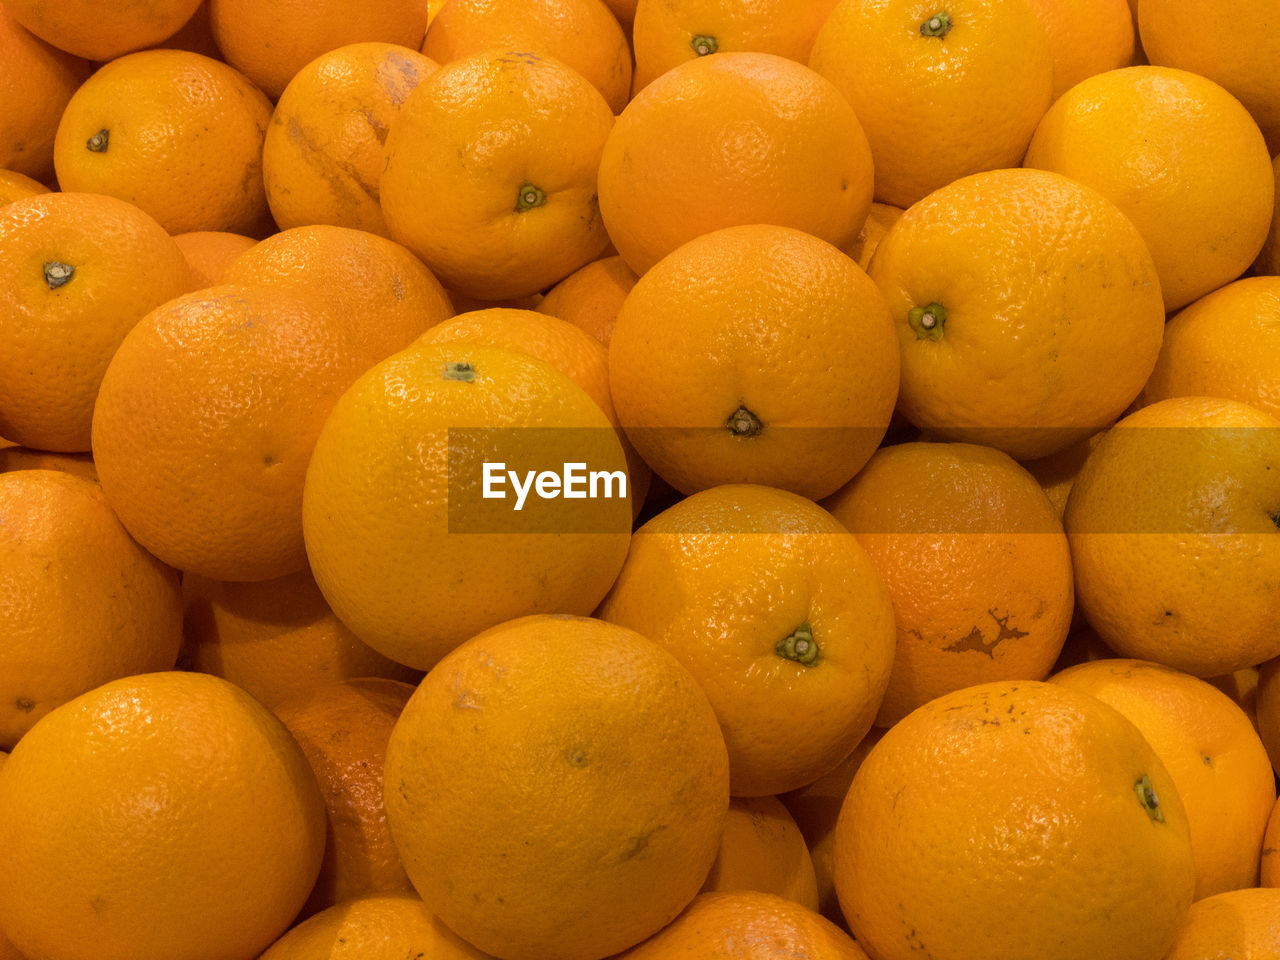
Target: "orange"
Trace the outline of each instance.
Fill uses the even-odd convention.
[[[1280,638],[1273,627],[1280,614],[1280,595],[1270,585],[1280,581],[1280,452],[1280,420],[1237,401],[1195,397],[1164,400],[1130,414],[1104,435],[1082,469],[1069,495],[1064,520],[1071,545],[1079,607],[1102,639],[1121,656],[1157,661],[1200,677],[1212,677],[1256,664],[1280,654]]]
[[[363,897],[339,904],[297,925],[263,953],[259,960],[382,960],[404,960],[408,958],[430,958],[434,960],[489,960],[486,956],[459,938],[430,913],[417,895],[383,895]]]
[[[387,659],[359,640],[330,610],[308,569],[276,579],[256,582],[218,582],[190,573],[184,574],[182,588],[185,605],[183,658],[191,669],[219,676],[240,686],[268,707],[309,696],[315,689],[341,680],[378,677],[413,683],[421,679],[421,673]]]
[[[57,470],[96,482],[97,476],[90,453],[52,453],[23,447],[6,440],[0,440],[0,474],[17,470],[38,469]]]
[[[213,35],[227,62],[250,78],[252,82],[274,100],[280,98],[290,80],[315,58],[344,46],[361,42],[384,42],[417,50],[422,42],[428,18],[428,0],[369,0],[356,5],[338,0],[208,0]]]
[[[35,180],[21,173],[11,170],[0,170],[0,206],[27,197],[50,192],[49,188]]]
[[[1044,28],[1027,0],[950,0],[933,4],[916,0],[841,0],[819,31],[808,64],[831,81],[845,94],[866,131],[875,165],[875,199],[904,208],[958,178],[981,171],[1017,165],[1050,101],[1054,68],[1050,43]]]
[[[92,438],[95,462],[106,496],[130,533],[159,558],[180,569],[220,580],[265,580],[300,571],[306,563],[301,520],[302,485],[312,447],[331,405],[361,372],[404,344],[391,330],[357,329],[317,298],[275,287],[223,284],[170,300],[147,316],[121,343],[103,378],[94,413]]]
[[[750,0],[642,0],[635,7],[633,38],[636,62],[634,89],[638,92],[663,73],[683,62],[714,53],[751,51],[774,54],[806,64],[816,35],[838,0],[767,0],[763,3]]]
[[[89,0],[64,0],[51,4],[42,0],[4,0],[7,13],[33,33],[62,50],[90,60],[107,61],[165,40],[177,32],[192,16],[202,0],[135,0],[105,4]]]
[[[38,720],[57,706],[105,682],[135,673],[169,669],[175,664],[181,639],[181,602],[177,575],[144,551],[127,535],[94,482],[51,470],[24,470],[0,475],[0,631],[5,639],[0,651],[0,749],[10,750]]]
[[[1019,460],[1049,456],[1111,423],[1137,395],[1156,361],[1165,324],[1157,271],[1139,233],[1117,207],[1091,189],[1046,171],[1010,169],[977,174],[947,185],[909,209],[881,240],[869,272],[886,296],[896,324],[903,359],[898,409],[913,423],[937,437],[995,446]]]
[[[1158,271],[1166,309],[1172,312],[1237,277],[1254,261],[1267,235],[1274,201],[1274,177],[1264,137],[1246,110],[1226,90],[1204,77],[1167,67],[1139,66],[1110,71],[1085,79],[1059,98],[1043,118],[1025,155],[1024,166],[1056,171],[1102,193],[1130,218],[1146,242]]]
[[[397,661],[425,670],[456,645],[489,626],[530,613],[589,613],[605,594],[623,563],[630,537],[631,505],[621,444],[607,418],[586,392],[547,362],[510,350],[471,343],[418,343],[372,368],[339,400],[320,433],[307,474],[302,512],[307,551],[318,584],[338,617],[368,644]],[[557,472],[568,462],[584,463],[592,473],[618,472],[608,486],[596,484],[597,500],[552,498],[530,493],[531,474]],[[522,499],[508,480],[512,470],[525,485]],[[483,463],[495,465],[487,482]]]
[[[892,727],[869,753],[855,775],[835,829],[835,876],[839,900],[854,936],[878,960],[905,960],[925,954],[957,960],[1080,960],[1159,960],[1172,943],[1192,899],[1195,877],[1187,818],[1170,774],[1135,726],[1115,709],[1086,694],[1035,681],[1004,681],[973,686],[935,699]]]
[[[857,115],[834,86],[802,65],[770,53],[725,53],[684,62],[644,88],[624,109],[608,139],[599,163],[599,207],[615,249],[638,275],[686,241],[724,227],[747,224],[775,224],[802,230],[841,247],[855,239],[871,203],[872,157]]]
[[[153,216],[171,234],[206,230],[262,234],[270,223],[260,167],[263,141],[272,105],[244,76],[220,61],[182,50],[148,50],[115,59],[98,70],[74,93],[59,122],[54,147],[54,164],[63,190],[102,193],[132,202]]]
[[[193,288],[196,282],[179,247],[152,218],[134,206],[111,197],[70,193],[49,193],[29,197],[0,208],[0,390],[0,435],[27,446],[56,451],[87,451],[90,446],[90,423],[100,382],[111,357],[130,329],[151,309]]]
[[[1178,396],[1208,396],[1239,400],[1280,419],[1280,276],[1248,277],[1226,285],[1187,306],[1168,323],[1157,363],[1143,390],[1140,401],[1147,403]]]
[[[17,951],[10,941],[4,935],[2,930],[0,930],[0,960],[26,960]],[[0,768],[3,768],[4,762],[7,758],[8,754],[0,750]]]
[[[1264,830],[1276,801],[1275,778],[1265,749],[1246,714],[1226,695],[1208,683],[1172,669],[1141,660],[1112,659],[1077,665],[1053,676],[1050,681],[1093,696],[1120,711],[1137,726],[1169,772],[1187,813],[1197,877],[1195,899],[1199,900],[1217,893],[1256,885]]]
[[[182,251],[195,277],[198,287],[211,286],[221,282],[228,268],[237,257],[258,242],[252,238],[236,233],[216,231],[195,231],[175,235],[173,239]]]
[[[587,79],[600,93],[613,113],[620,112],[629,100],[632,78],[631,51],[619,22],[601,0],[450,0],[431,21],[421,48],[423,53],[442,64],[493,50],[520,50],[555,58]]]
[[[1066,536],[1051,503],[1031,474],[998,450],[969,444],[914,442],[882,448],[850,483],[823,503],[859,539],[888,588],[894,608],[897,637],[892,673],[875,722],[888,727],[927,701],[948,692],[990,680],[1045,679],[1059,655],[1071,622],[1073,602],[1071,559]]]
[[[1273,658],[1260,664],[1255,699],[1257,729],[1270,758],[1274,769],[1280,770],[1280,658]]]
[[[1270,229],[1262,248],[1253,266],[1253,273],[1260,275],[1280,275],[1280,217],[1273,212]],[[1280,209],[1280,154],[1273,159],[1273,169],[1275,180],[1276,207]]]
[[[1280,802],[1278,802],[1269,819],[1264,835],[1261,856],[1260,885],[1269,888],[1280,887],[1280,857],[1276,857],[1280,852],[1280,811]]]
[[[648,521],[636,533],[625,565],[598,612],[602,618],[635,630],[670,650],[706,688],[723,730],[730,757],[731,791],[736,796],[762,796],[795,789],[821,776],[837,764],[869,730],[885,689],[894,652],[891,599],[867,552],[829,513],[800,496],[764,486],[728,485],[691,495]]]
[[[778,895],[816,912],[818,906],[818,888],[814,865],[803,836],[788,810],[775,796],[764,796],[752,798],[731,798],[717,856],[701,890],[722,892],[755,891]]]
[[[321,871],[303,913],[310,915],[339,902],[369,895],[412,890],[388,830],[381,792],[386,740],[415,687],[391,679],[361,678],[327,684],[276,705],[273,710],[301,746],[315,774],[328,813],[328,829]]]
[[[795,229],[765,224],[720,229],[684,244],[641,277],[618,313],[609,346],[610,384],[619,419],[638,452],[669,484],[686,493],[724,483],[749,482],[782,487],[812,498],[828,495],[849,480],[873,453],[889,422],[897,391],[899,360],[885,299],[859,267],[829,243]]]
[[[47,714],[11,753],[0,783],[0,924],[22,953],[54,960],[99,960],[104,957],[169,960],[254,957],[284,931],[304,901],[319,868],[324,842],[324,805],[306,759],[283,725],[245,692],[223,680],[198,674],[163,672],[125,678],[102,685]]]
[[[1055,100],[1076,83],[1096,74],[1130,65],[1134,53],[1135,37],[1133,18],[1127,0],[1031,0],[1031,6],[1047,32],[1053,63],[1053,87],[1051,100]]]
[[[1280,954],[1280,889],[1238,889],[1203,899],[1193,904],[1172,950],[1166,955],[1165,960],[1267,960]]]
[[[379,182],[383,168],[385,140],[402,103],[422,79],[438,68],[436,62],[406,47],[391,43],[367,42],[338,47],[305,65],[289,82],[276,106],[263,143],[263,175],[267,198],[274,221],[283,229],[319,223],[360,229],[386,236],[387,230],[379,202]]]
[[[863,227],[853,242],[844,248],[844,252],[857,262],[859,266],[866,270],[875,251],[883,237],[904,212],[901,208],[877,202],[873,202]]]
[[[166,48],[187,50],[217,59],[223,59],[213,37],[208,0],[203,0],[192,15],[180,29],[169,37],[153,46]]]
[[[53,174],[53,143],[60,116],[72,94],[90,73],[90,64],[50,45],[28,31],[13,18],[11,6],[0,7],[0,98],[5,104],[4,114],[0,118],[0,166],[42,180],[48,180]]]
[[[1228,674],[1207,678],[1208,682],[1228,696],[1246,715],[1257,731],[1259,726],[1256,704],[1260,677],[1260,667],[1246,667]]]
[[[466,941],[505,960],[598,960],[635,944],[670,922],[697,893],[715,857],[728,806],[728,765],[724,742],[706,695],[691,674],[661,648],[632,631],[582,617],[537,616],[502,624],[476,635],[442,659],[419,686],[393,729],[386,753],[384,796],[391,831],[410,879],[429,909]]]
[[[1063,516],[1071,487],[1088,456],[1106,431],[1102,430],[1045,457],[1024,461],[1021,465],[1035,477],[1052,504],[1059,518]]]
[[[729,893],[706,893],[699,895],[679,917],[653,937],[621,956],[618,960],[699,960],[712,957],[731,957],[737,960],[772,960],[779,957],[798,957],[826,960],[867,960],[867,954],[845,933],[831,922],[793,902],[768,893],[742,891]]]
[[[603,0],[623,26],[629,29],[634,19],[636,9],[638,4],[638,0]]]
[[[634,286],[638,278],[621,257],[616,255],[590,262],[552,287],[535,307],[538,312],[548,314],[573,324],[593,336],[607,347],[610,341],[614,322],[627,295]]]

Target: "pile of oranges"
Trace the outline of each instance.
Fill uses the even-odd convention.
[[[1280,13],[1264,0],[654,0],[0,0],[0,960],[1276,960],[1280,951],[1280,156]]]

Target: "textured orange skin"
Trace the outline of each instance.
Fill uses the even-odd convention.
[[[0,440],[0,473],[29,469],[44,469],[62,471],[87,480],[97,481],[96,469],[89,453],[54,453],[23,447],[6,440]]]
[[[1023,461],[1021,465],[1035,477],[1052,504],[1058,517],[1062,518],[1071,487],[1088,456],[1106,431],[1102,430],[1046,457]]]
[[[227,62],[239,70],[272,99],[278,99],[291,79],[315,58],[343,46],[361,42],[385,42],[418,50],[425,33],[428,15],[428,0],[368,0],[355,5],[342,0],[208,0],[213,35]]]
[[[534,434],[546,448],[539,470],[555,456],[592,463],[591,469],[623,469],[623,450],[606,417],[590,396],[554,367],[529,355],[485,344],[416,344],[369,370],[339,401],[319,437],[306,478],[302,513],[308,556],[320,588],[340,619],[369,645],[400,662],[426,670],[451,649],[483,629],[528,613],[589,613],[606,593],[624,562],[630,537],[631,498],[594,501],[602,505],[589,531],[567,526],[587,508],[566,500],[562,525],[532,530],[520,527],[505,503],[502,524],[450,531],[450,456],[462,463],[489,433],[450,437],[450,428],[473,428],[507,438],[518,428],[552,428],[554,434]],[[446,377],[448,363],[471,363],[475,379],[468,382]],[[458,498],[480,487],[479,473],[455,481]]]
[[[1210,396],[1238,400],[1280,419],[1280,276],[1248,277],[1226,285],[1187,306],[1168,323],[1158,361],[1139,399],[1145,404],[1177,396]]]
[[[441,64],[493,50],[529,51],[554,58],[578,72],[599,91],[613,113],[619,113],[629,100],[632,78],[631,55],[626,36],[616,19],[600,0],[452,0],[432,21],[420,50],[426,55]]]
[[[953,0],[941,5],[931,0],[841,0],[820,29],[808,65],[834,83],[852,104],[870,143],[875,166],[875,199],[905,208],[942,186],[971,173],[1017,165],[1050,101],[1054,66],[1047,34],[1026,0]],[[949,13],[953,25],[944,38],[922,36],[919,26],[942,9]]]
[[[219,582],[186,572],[182,586],[185,605],[183,657],[191,669],[222,677],[240,686],[269,708],[289,699],[304,698],[321,686],[354,678],[384,678],[416,684],[422,673],[385,658],[358,639],[331,611],[308,570],[279,578],[255,582]]]
[[[893,671],[875,723],[888,727],[932,698],[969,685],[996,680],[1044,680],[1058,657],[1070,626],[1074,604],[1070,551],[1059,518],[1035,479],[1004,453],[972,444],[912,442],[882,448],[851,482],[822,504],[859,539],[884,581],[893,600],[897,635]]]
[[[0,931],[0,960],[26,960],[17,951],[10,941],[4,936],[3,931]],[[0,750],[0,769],[4,767],[4,762],[7,758],[8,754]]]
[[[703,892],[759,891],[783,897],[813,911],[819,909],[818,888],[814,865],[803,836],[786,807],[773,795],[751,798],[731,797],[718,854],[702,887]]]
[[[736,796],[763,796],[798,788],[831,770],[868,731],[885,690],[894,653],[893,613],[889,595],[865,550],[827,511],[797,495],[764,486],[728,485],[694,494],[656,516],[637,531],[626,564],[598,613],[604,619],[634,629],[670,650],[700,681],[715,707],[729,749],[732,793]],[[804,623],[809,623],[820,657],[809,666],[786,658],[775,647]]]
[[[1197,901],[1188,912],[1185,923],[1172,950],[1163,960],[1265,960],[1280,955],[1280,889],[1237,889]]]
[[[51,192],[48,187],[25,175],[13,170],[0,170],[0,206],[27,197]]]
[[[1172,943],[1192,897],[1195,880],[1187,818],[1170,775],[1132,722],[1101,701],[1049,683],[1006,680],[967,688],[933,700],[888,730],[859,767],[839,816],[835,841],[835,876],[840,902],[853,934],[877,960],[906,960],[928,954],[949,960],[1078,960],[1158,960]],[[1147,776],[1165,819],[1151,820],[1134,789]]]
[[[1280,655],[1280,637],[1273,628],[1280,615],[1280,598],[1273,586],[1280,578],[1280,530],[1273,519],[1280,508],[1280,421],[1237,401],[1190,397],[1164,400],[1128,415],[1102,438],[1080,472],[1068,498],[1064,522],[1070,540],[1079,608],[1103,640],[1121,656],[1157,661],[1200,677],[1215,677]],[[1151,476],[1152,465],[1159,465],[1159,479],[1134,480]]]
[[[548,314],[571,323],[589,333],[607,347],[610,341],[614,323],[624,300],[639,279],[620,256],[615,255],[588,263],[550,289],[535,307],[538,312]]]
[[[862,269],[867,270],[876,249],[886,233],[905,211],[901,208],[873,201],[865,222],[856,239],[844,248],[844,252],[859,264]]]
[[[1186,811],[1196,869],[1195,899],[1257,884],[1263,834],[1276,800],[1275,778],[1265,749],[1247,715],[1227,695],[1206,682],[1167,667],[1140,660],[1110,659],[1077,665],[1051,677],[1050,681],[1096,697],[1120,711],[1137,726],[1170,773]]]
[[[1262,248],[1253,265],[1253,272],[1258,275],[1280,275],[1280,216],[1273,212],[1270,229]],[[1273,169],[1275,184],[1276,207],[1280,209],[1280,154],[1273,159]]]
[[[237,257],[259,242],[244,235],[219,231],[196,231],[177,234],[173,238],[183,253],[193,273],[198,288],[215,285],[222,282],[227,270]]]
[[[672,920],[694,898],[715,857],[729,802],[728,757],[712,708],[693,676],[661,648],[631,631],[588,618],[538,615],[502,624],[477,635],[443,658],[418,687],[391,734],[386,757],[384,794],[389,824],[409,877],[429,907],[461,937],[504,960],[596,960],[632,946]]]
[[[379,201],[379,183],[384,163],[384,143],[406,97],[439,64],[411,49],[391,43],[367,42],[340,47],[312,60],[292,78],[276,105],[263,143],[263,178],[272,217],[282,229],[319,223],[354,228],[388,236]]]
[[[1027,151],[1024,166],[1056,171],[1102,193],[1132,220],[1148,246],[1158,272],[1166,309],[1173,311],[1239,276],[1254,261],[1267,235],[1273,210],[1274,174],[1263,136],[1239,102],[1211,80],[1170,67],[1136,66],[1099,74],[1082,82],[1062,96],[1044,116]]]
[[[614,116],[597,90],[577,72],[550,57],[537,54],[490,51],[444,65],[423,81],[405,102],[386,142],[386,164],[381,181],[381,205],[391,236],[418,254],[447,286],[485,301],[524,296],[544,289],[599,255],[608,242],[596,199],[596,171]],[[517,205],[528,185],[542,191],[546,202],[521,211]]]
[[[261,170],[262,143],[271,112],[271,103],[238,72],[221,62],[187,50],[148,50],[115,59],[102,67],[74,93],[60,120],[54,146],[54,164],[63,190],[102,193],[132,202],[153,216],[171,234],[206,230],[261,234],[269,220]],[[104,129],[110,132],[105,151],[90,150],[87,143]]]
[[[53,4],[40,0],[5,0],[6,11],[29,30],[60,49],[76,56],[95,61],[108,61],[163,41],[179,31],[195,12],[202,0],[118,0],[105,4],[89,0],[62,0]]]
[[[181,639],[181,602],[177,574],[141,549],[125,532],[95,483],[52,470],[25,470],[0,475],[0,630],[5,638],[0,650],[0,748],[9,750],[37,721],[55,707],[107,681],[136,673],[169,669],[175,664]]]
[[[1135,48],[1135,34],[1132,14],[1125,0],[1030,0],[1030,5],[1047,32],[1053,64],[1053,86],[1051,100],[1055,100],[1070,87],[1090,76],[1130,65]]]
[[[903,355],[898,411],[935,437],[992,445],[1020,460],[1050,455],[1110,424],[1138,394],[1156,360],[1164,327],[1164,312],[1155,267],[1138,232],[1117,207],[1097,193],[1062,176],[1041,171],[1011,169],[978,174],[948,185],[908,210],[882,239],[868,271],[888,299]],[[936,302],[947,310],[940,340],[921,339],[909,324],[909,310]]]
[[[389,832],[382,800],[382,773],[387,741],[396,721],[415,688],[409,684],[390,679],[360,678],[318,686],[308,693],[277,704],[272,710],[299,743],[315,775],[326,805],[328,828],[324,857],[316,883],[302,913],[309,916],[342,901],[375,894],[408,892],[412,890]]]
[[[130,329],[149,311],[197,285],[181,250],[152,218],[134,206],[110,197],[69,193],[46,193],[25,198],[0,208],[0,435],[27,446],[54,451],[74,452],[90,450],[90,423],[100,381],[111,357]],[[76,269],[69,281],[51,290],[45,275],[46,263],[63,263]]]
[[[814,960],[867,960],[867,954],[840,928],[817,914],[789,900],[767,893],[742,891],[729,893],[704,893],[699,895],[679,917],[655,936],[620,956],[618,960],[773,960],[780,957],[802,957]]]
[[[600,209],[614,246],[634,272],[641,275],[684,242],[717,229],[742,224],[776,224],[802,230],[841,247],[856,238],[871,204],[872,156],[857,117],[836,88],[804,66],[770,53],[728,53],[704,57],[679,65],[642,90],[624,109],[607,141],[599,165]]]
[[[0,841],[5,869],[0,872],[0,925],[25,954],[72,960],[220,960],[229,957],[254,957],[284,931],[307,896],[320,865],[324,841],[324,804],[306,759],[283,725],[247,693],[220,679],[193,673],[169,672],[138,675],[107,683],[49,713],[12,752],[0,780]]]
[[[633,26],[633,45],[636,61],[634,90],[639,91],[667,70],[698,56],[692,45],[694,36],[713,37],[716,43],[716,52],[757,52],[774,54],[807,64],[815,36],[838,0],[668,0],[643,0],[636,5]]]

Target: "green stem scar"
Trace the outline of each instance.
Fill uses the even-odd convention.
[[[775,648],[775,652],[781,657],[798,663],[804,666],[812,666],[819,658],[819,647],[814,638],[810,624],[806,621],[796,628],[791,634],[779,641]]]
[[[921,35],[931,37],[943,37],[948,33],[953,23],[948,13],[944,10],[935,14],[921,23],[920,28]]]
[[[109,130],[104,128],[100,130],[86,141],[86,146],[89,151],[94,152],[103,153],[107,151],[109,142]]]
[[[939,303],[933,302],[924,307],[912,307],[908,313],[908,323],[916,335],[917,339],[925,339],[937,341],[942,339],[947,316],[945,308]]]
[[[743,406],[739,406],[729,417],[726,422],[726,427],[734,436],[747,438],[757,436],[764,428],[760,420],[750,411]]]
[[[57,289],[70,281],[75,273],[75,267],[59,261],[51,261],[43,264],[43,275],[50,290]]]
[[[449,380],[453,380],[467,382],[473,382],[475,378],[475,370],[471,363],[467,362],[446,362],[443,378]]]
[[[1146,812],[1150,819],[1157,822],[1164,822],[1163,812],[1160,808],[1158,799],[1148,775],[1144,774],[1134,785],[1134,789],[1139,799],[1140,804]]]
[[[546,196],[543,190],[533,184],[525,183],[519,189],[517,197],[516,212],[524,212],[530,209],[544,205],[546,201]]]
[[[718,49],[718,41],[716,37],[707,35],[694,35],[691,40],[690,45],[696,55],[700,57],[715,53]]]

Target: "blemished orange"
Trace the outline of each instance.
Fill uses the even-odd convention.
[[[359,640],[330,610],[308,569],[276,579],[252,582],[222,582],[186,572],[181,587],[185,604],[183,662],[191,669],[219,676],[240,686],[269,708],[289,699],[304,698],[321,686],[356,678],[383,678],[416,684],[423,674],[386,658]]]
[[[71,193],[42,193],[0,207],[0,387],[0,436],[29,447],[66,452],[90,450],[90,423],[100,382],[110,359],[130,329],[149,311],[197,285],[181,250],[153,218],[129,203],[106,196]]]
[[[705,892],[759,891],[783,897],[814,911],[818,909],[818,888],[814,865],[803,836],[788,810],[775,795],[750,798],[732,797],[717,856],[701,889]]]
[[[1255,696],[1255,713],[1258,732],[1271,760],[1273,768],[1280,771],[1280,658],[1273,658],[1259,665],[1257,686]]]
[[[264,707],[233,684],[205,675],[173,671],[138,675],[106,683],[47,714],[13,750],[0,779],[0,841],[6,868],[0,872],[0,925],[21,952],[51,960],[98,960],[109,956],[153,960],[203,960],[256,956],[286,929],[306,898],[321,863],[325,826],[324,803],[304,755],[283,725]]]
[[[590,613],[608,590],[623,563],[630,538],[632,508],[619,483],[597,488],[598,499],[519,499],[502,473],[497,498],[483,498],[483,463],[504,464],[498,471],[559,471],[565,462],[584,462],[592,472],[617,472],[625,479],[625,458],[616,432],[593,399],[558,369],[526,354],[478,343],[416,344],[370,369],[341,397],[320,433],[307,473],[303,499],[303,525],[308,556],[318,584],[338,617],[369,645],[400,662],[426,670],[452,648],[482,630],[514,617],[536,613]]]
[[[1160,662],[1200,677],[1212,677],[1257,664],[1280,654],[1280,638],[1273,626],[1280,615],[1280,596],[1270,585],[1280,580],[1280,532],[1275,519],[1280,512],[1280,420],[1245,404],[1216,398],[1184,397],[1159,401],[1125,417],[1103,436],[1078,475],[1068,499],[1064,519],[1071,546],[1079,608],[1100,637],[1121,656]]]
[[[831,244],[794,228],[749,224],[717,230],[687,242],[648,271],[627,296],[615,322],[609,346],[610,383],[615,408],[631,442],[658,475],[686,494],[723,483],[749,482],[781,487],[814,499],[833,493],[862,467],[883,438],[897,397],[899,362],[892,322],[884,298],[863,270]]]
[[[832,922],[790,900],[767,893],[742,891],[702,893],[678,917],[654,936],[620,956],[617,960],[698,960],[709,957],[732,957],[736,960],[770,960],[777,957],[802,957],[826,960],[867,960],[867,954],[842,930]]]
[[[1047,32],[1053,64],[1053,86],[1051,99],[1055,100],[1071,87],[1090,76],[1130,65],[1134,53],[1135,35],[1132,14],[1125,0],[1031,0],[1030,5]]]
[[[1163,960],[1267,960],[1280,954],[1280,889],[1237,889],[1199,900],[1190,909],[1175,944]]]
[[[1280,276],[1245,277],[1218,289],[1187,306],[1168,322],[1158,361],[1139,398],[1145,404],[1177,396],[1208,396],[1239,400],[1280,419]]]
[[[888,730],[855,774],[835,831],[835,874],[838,896],[853,935],[877,960],[908,960],[925,952],[955,960],[1079,960],[1159,960],[1172,944],[1193,896],[1195,876],[1187,817],[1171,776],[1137,728],[1117,710],[1092,697],[1043,681],[1004,681],[974,686],[934,699]]]
[[[380,184],[382,210],[391,236],[417,253],[446,285],[479,299],[492,300],[529,295],[550,286],[599,255],[608,243],[596,196],[596,170],[615,117],[600,93],[574,69],[538,53],[490,51],[442,65],[408,96],[386,140],[386,162]]]
[[[108,61],[166,40],[180,29],[194,13],[202,0],[152,0],[103,4],[90,0],[59,0],[55,5],[39,0],[5,0],[6,12],[36,35],[72,55],[94,61]]]
[[[336,905],[298,924],[263,953],[259,960],[383,960],[429,957],[433,960],[491,960],[447,929],[426,907],[417,895],[385,895],[362,897]]]
[[[239,234],[221,231],[195,231],[174,235],[173,239],[182,251],[193,273],[197,288],[211,286],[222,282],[227,269],[236,258],[257,243],[255,239]]]
[[[385,42],[418,50],[426,31],[429,0],[371,0],[354,5],[343,0],[208,0],[213,35],[226,61],[246,75],[259,88],[274,100],[280,97],[291,79],[315,58],[346,45],[363,42]]]
[[[272,217],[282,229],[320,223],[360,229],[386,236],[388,232],[379,201],[379,184],[384,161],[384,143],[407,95],[439,65],[415,50],[392,43],[368,42],[343,46],[322,55],[304,66],[289,82],[276,105],[263,143],[263,179]]]
[[[39,179],[49,179],[53,173],[53,143],[60,116],[72,94],[90,73],[91,64],[45,43],[20,25],[7,7],[0,7],[0,98],[6,106],[0,121],[0,166]]]
[[[955,0],[942,4],[925,4],[917,0],[841,0],[824,23],[813,46],[808,65],[833,82],[849,100],[867,135],[875,165],[875,199],[905,208],[952,181],[976,172],[1017,165],[1051,99],[1053,61],[1047,32],[1026,0]]]
[[[182,607],[177,574],[141,549],[121,526],[95,483],[52,470],[24,470],[0,474],[0,629],[6,639],[0,649],[0,749],[10,750],[38,720],[57,706],[105,682],[132,674],[173,668],[182,636]]]
[[[25,175],[14,170],[0,170],[0,206],[27,197],[51,192],[49,188],[43,184]]]
[[[104,374],[93,415],[92,448],[103,491],[128,531],[154,555],[179,569],[219,580],[265,580],[293,573],[306,566],[301,514],[303,481],[312,447],[331,405],[363,371],[404,344],[370,324],[360,330],[318,298],[281,287],[222,284],[169,300],[134,327],[119,346]]]
[[[888,588],[893,602],[897,634],[892,673],[875,722],[888,727],[930,699],[963,687],[994,680],[1042,680],[1049,675],[1065,641],[1074,608],[1070,549],[1059,518],[1035,478],[1005,454],[991,448],[965,443],[908,442],[880,449],[850,483],[822,503],[861,542]]]
[[[1274,176],[1264,137],[1246,110],[1226,90],[1204,77],[1168,67],[1136,66],[1110,71],[1085,79],[1059,98],[1044,116],[1028,148],[1024,166],[1056,171],[1102,193],[1130,218],[1142,236],[1157,267],[1166,309],[1172,311],[1237,278],[1256,258],[1268,233],[1273,208]]]
[[[763,3],[749,0],[641,0],[635,7],[632,40],[636,63],[634,90],[639,91],[654,79],[679,64],[697,57],[726,52],[758,52],[774,54],[807,64],[815,36],[838,0],[767,0]]]
[[[1210,684],[1182,672],[1146,661],[1117,658],[1079,664],[1054,675],[1049,681],[1095,697],[1117,709],[1136,725],[1170,774],[1186,811],[1196,869],[1195,900],[1257,884],[1263,832],[1276,801],[1275,777],[1266,750],[1248,717],[1228,696]]]
[[[6,440],[0,440],[0,473],[29,469],[45,469],[61,471],[92,481],[97,481],[97,475],[91,456],[88,452],[72,453],[56,453],[23,447]]]
[[[1098,193],[1059,174],[1039,170],[1009,169],[977,174],[949,184],[907,210],[881,241],[868,270],[889,301],[903,355],[898,411],[933,437],[992,445],[1020,460],[1051,455],[1113,422],[1140,391],[1157,358],[1165,323],[1157,270],[1139,232],[1117,207]]]
[[[599,207],[612,242],[629,267],[640,276],[683,243],[714,230],[742,224],[775,224],[801,230],[841,247],[855,239],[872,202],[872,155],[857,115],[833,85],[803,65],[775,54],[722,53],[681,63],[639,92],[622,112],[605,145],[599,168]]]
[[[1272,276],[1280,274],[1280,216],[1273,212],[1270,229],[1252,269],[1254,274]],[[1273,160],[1273,169],[1275,181],[1276,208],[1280,208],[1280,153]]]
[[[382,797],[382,773],[387,741],[395,723],[415,688],[407,683],[381,678],[359,678],[318,686],[310,692],[277,704],[272,710],[300,745],[314,772],[326,807],[328,825],[324,857],[316,883],[302,913],[312,915],[337,903],[362,896],[412,891],[387,826]]]
[[[632,80],[631,50],[620,24],[601,0],[450,0],[431,22],[420,50],[441,64],[496,49],[526,51],[555,58],[586,78],[600,93],[613,113],[619,113],[629,100]]]
[[[724,485],[689,496],[651,519],[636,532],[627,561],[598,613],[602,618],[635,630],[666,648],[690,670],[707,691],[723,730],[730,757],[731,790],[734,796],[768,796],[805,785],[833,768],[868,732],[886,688],[894,652],[894,621],[890,596],[867,551],[826,510],[793,493],[756,485]]]
[[[904,209],[879,202],[873,202],[863,226],[855,240],[844,248],[844,252],[859,264],[862,269],[867,270],[876,249],[886,233],[901,216]]]
[[[64,190],[107,194],[134,203],[155,218],[171,234],[208,230],[256,234],[268,232],[269,215],[262,179],[262,144],[273,106],[245,77],[224,63],[190,51],[158,49],[126,55],[99,68],[72,96],[60,119],[54,146],[54,161],[58,180]]]
[[[391,831],[410,879],[427,905],[451,929],[478,948],[508,960],[598,960],[634,945],[671,921],[695,896],[715,858],[729,803],[729,762],[712,707],[695,678],[659,646],[630,630],[583,617],[535,616],[498,625],[468,640],[442,659],[419,686],[393,729],[386,753],[384,796]]]
[[[541,313],[549,314],[576,326],[593,336],[608,347],[617,315],[627,295],[639,279],[618,254],[590,262],[552,287],[534,308]]]

